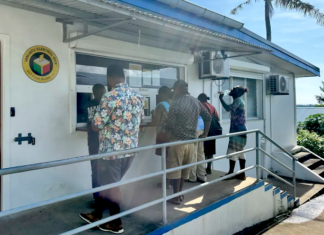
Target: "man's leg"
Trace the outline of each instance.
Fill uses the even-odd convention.
[[[193,163],[194,163],[195,157],[194,158],[195,152],[195,144],[185,144],[183,150],[184,148],[184,153],[183,158],[182,165],[187,165]],[[189,178],[190,168],[191,167],[187,168],[186,168],[181,171],[181,175],[180,186],[179,191],[182,191],[184,182],[184,180],[186,180]],[[184,199],[184,195],[180,196],[180,201],[183,201]]]
[[[98,181],[97,163],[97,160],[92,160],[91,162],[92,180],[92,188],[95,188],[100,186],[99,182]],[[89,146],[89,155],[93,155],[98,154],[98,150],[99,146]],[[94,200],[99,197],[99,192],[93,194]]]
[[[184,145],[180,145],[178,146],[174,146],[170,147],[168,156],[166,164],[167,168],[168,169],[180,166],[182,166],[182,163],[184,155]],[[170,179],[171,183],[172,184],[174,193],[176,193],[180,191],[181,183],[181,169],[177,171],[171,172],[167,174],[167,178]],[[181,204],[180,197],[177,197],[169,201],[177,205]],[[189,175],[189,170],[188,173]]]
[[[102,214],[106,207],[108,207],[110,214],[110,216],[116,215],[116,214],[120,213],[120,208],[119,203],[120,205],[121,199],[120,188],[118,187],[110,189],[100,192],[100,199],[101,201],[95,211],[96,216],[102,216]],[[116,226],[120,226],[122,223],[120,218],[109,222]]]
[[[202,182],[206,182],[207,180],[206,172],[205,163],[203,163],[197,166],[197,177],[198,181]],[[197,153],[197,162],[202,161],[206,160],[205,159],[204,146],[204,142],[198,142]],[[197,132],[199,136],[203,134],[204,131],[202,130]]]
[[[235,160],[229,160],[229,172],[225,175],[228,175],[234,173],[235,166],[236,162]]]
[[[173,179],[172,182],[174,194],[180,192],[181,190],[181,183],[182,179]],[[180,204],[180,197],[175,197],[177,198],[173,198],[175,199],[174,202],[175,203],[179,202]]]
[[[111,216],[119,213],[120,211],[119,202],[120,204],[120,191],[119,187],[118,187],[100,192],[99,197],[95,203],[96,207],[94,212],[89,214],[80,214],[81,218],[89,223],[97,221],[102,218],[102,215],[106,207],[108,207]],[[103,160],[101,159],[97,161],[98,177],[100,185],[105,185],[117,182],[121,180],[122,172],[123,165],[121,159],[111,160]],[[99,229],[103,231],[107,231],[115,233],[121,233],[124,231],[122,226],[121,219],[116,219],[116,220],[100,225]]]
[[[197,181],[197,166],[193,166],[193,168],[192,166],[189,173],[189,177],[188,181],[193,183]],[[194,143],[194,155],[193,162],[197,162],[198,152],[198,143]],[[196,132],[196,139],[198,135],[198,132]]]
[[[207,164],[206,173],[208,174],[212,174],[211,165],[212,167],[212,162],[208,162]],[[206,159],[210,159],[214,156],[206,156],[205,159],[208,160]]]
[[[235,166],[236,162],[238,159],[238,155],[234,155],[230,157],[229,158],[229,172],[225,175],[228,175],[234,173]],[[236,143],[232,137],[229,140],[228,148],[227,153],[227,154],[231,154],[236,152]],[[230,177],[229,179],[231,179]]]
[[[133,161],[134,157],[125,157],[125,158],[113,160],[110,160],[111,164],[109,165],[111,166],[109,170],[111,171],[112,182],[110,183],[118,182],[121,180],[126,173],[130,167]],[[100,197],[106,199],[108,210],[109,208],[110,216],[112,216],[117,214],[121,212],[120,211],[121,195],[119,186],[114,188],[104,191],[100,193]],[[113,224],[114,226],[118,226],[122,225],[122,222],[120,218],[110,222],[109,224]]]
[[[97,160],[92,160],[91,162],[92,178],[92,188],[96,188],[101,186],[100,185],[98,181],[97,164]],[[94,200],[96,200],[99,196],[99,192],[93,194]]]

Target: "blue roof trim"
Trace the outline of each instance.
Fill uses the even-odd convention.
[[[235,199],[240,197],[246,194],[263,186],[264,186],[264,181],[263,181],[258,182],[258,183],[248,187],[240,191],[213,204],[182,218],[176,221],[157,229],[146,235],[161,235],[166,233],[176,228],[193,220],[210,212],[234,200]]]
[[[231,36],[249,43],[264,47],[268,49],[273,50],[272,54],[279,58],[284,60],[301,68],[308,71],[316,76],[320,76],[320,70],[315,66],[309,66],[295,58],[286,54],[279,50],[253,37],[252,37],[241,31],[224,25],[218,24],[212,21],[205,18],[200,18],[195,15],[185,11],[175,8],[173,8],[163,3],[157,1],[149,0],[119,0],[121,1],[147,10],[179,20],[194,25],[209,29],[213,31],[218,32],[225,35]]]

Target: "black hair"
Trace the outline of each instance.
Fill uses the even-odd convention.
[[[124,73],[124,69],[120,65],[112,64],[114,65],[110,65],[107,69],[107,77],[110,79],[125,79]]]
[[[246,87],[245,89],[243,86],[238,86],[236,87],[240,90],[237,92],[237,97],[240,97],[246,93],[250,92],[248,91],[250,90]]]
[[[211,99],[204,93],[202,93],[198,96],[198,100],[202,102],[206,102]]]
[[[171,89],[170,88],[166,86],[163,86],[159,88],[158,93],[159,94],[164,94],[168,96],[172,95],[171,94]]]
[[[105,89],[105,86],[101,84],[95,84],[92,89],[93,93],[97,93],[95,92],[102,90],[100,89]]]
[[[174,84],[173,86],[173,90],[178,89],[181,91],[179,92],[188,92],[188,85],[185,81],[181,80],[177,80]]]

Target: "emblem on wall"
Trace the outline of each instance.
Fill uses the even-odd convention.
[[[55,78],[59,70],[59,62],[57,57],[54,52],[50,49],[44,46],[33,46],[26,51],[23,57],[22,63],[24,71],[29,78],[36,82],[43,83],[49,82]]]

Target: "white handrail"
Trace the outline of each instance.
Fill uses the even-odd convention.
[[[190,192],[234,176],[249,170],[256,168],[257,181],[259,181],[259,169],[263,170],[267,172],[290,186],[294,187],[294,197],[296,197],[296,184],[295,169],[296,159],[279,145],[259,130],[252,130],[225,135],[196,139],[183,141],[179,141],[137,148],[126,150],[72,158],[61,160],[14,167],[2,169],[0,171],[0,175],[7,175],[53,167],[66,165],[86,161],[101,159],[107,157],[129,154],[133,154],[139,152],[158,148],[162,148],[162,170],[157,172],[127,180],[123,180],[118,182],[95,188],[44,201],[31,204],[8,210],[0,212],[0,217],[11,215],[16,213],[59,202],[105,190],[127,184],[161,175],[163,175],[162,187],[163,193],[162,198],[156,200],[139,206],[121,213],[82,227],[63,233],[65,235],[75,234],[124,216],[162,202],[163,204],[163,223],[167,224],[167,213],[166,202],[170,199]],[[256,165],[245,168],[232,174],[227,175],[198,186],[167,196],[166,189],[166,174],[175,171],[206,163],[215,161],[230,157],[239,154],[246,153],[252,151],[256,151]],[[251,134],[252,133],[256,133],[256,147],[225,155],[206,160],[201,161],[169,169],[166,168],[165,159],[166,161],[166,148],[172,146],[199,142],[203,141],[214,140],[236,136]],[[290,183],[278,176],[274,173],[259,165],[259,153],[260,151],[292,172],[293,172],[293,184]],[[259,143],[259,134],[263,135],[268,140],[290,156],[293,160],[293,170],[260,148]]]

